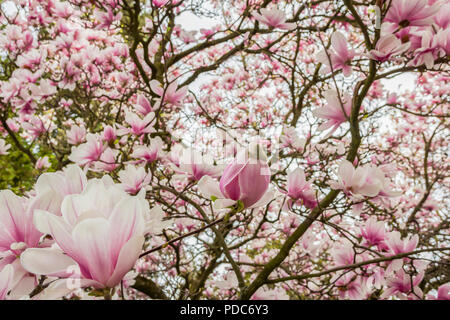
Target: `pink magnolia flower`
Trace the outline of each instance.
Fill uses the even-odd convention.
[[[152,4],[157,8],[160,8],[169,2],[171,0],[152,0]]]
[[[180,39],[185,43],[188,44],[196,41],[195,35],[197,34],[197,31],[192,31],[180,30],[179,35]]]
[[[2,139],[0,139],[0,155],[6,155],[8,154],[8,150],[9,150],[11,146],[10,144],[6,144],[6,141]]]
[[[208,29],[202,28],[201,27],[200,32],[202,35],[201,39],[206,39],[211,36],[215,34],[219,29],[219,28],[215,27],[217,28]]]
[[[108,143],[110,143],[115,141],[117,137],[115,128],[109,125],[106,125],[103,130],[102,135],[102,140]]]
[[[355,252],[353,248],[353,246],[351,242],[347,240],[343,240],[343,241],[339,243],[332,248],[331,253],[333,260],[337,267],[338,266],[349,265],[354,263],[357,262],[355,258]]]
[[[116,169],[119,165],[117,162],[117,157],[119,153],[119,150],[115,149],[111,149],[110,147],[107,147],[102,154],[99,160],[100,161],[95,162],[94,169],[100,171],[105,171],[110,172]]]
[[[76,147],[72,147],[71,153],[68,159],[82,166],[89,164],[95,161],[99,160],[105,148],[101,139],[99,136],[89,133],[86,137],[87,142]]]
[[[42,234],[33,226],[33,212],[32,208],[29,208],[25,199],[18,196],[9,190],[0,190],[0,251],[3,257],[10,255],[18,256],[26,247],[36,247]]]
[[[236,201],[240,200],[246,208],[250,207],[259,201],[267,191],[270,183],[270,170],[267,164],[267,158],[260,145],[254,144],[238,155],[227,167],[224,171],[220,180],[220,191],[229,199]]]
[[[125,122],[131,127],[129,128],[124,127],[118,124],[119,128],[117,132],[118,135],[124,135],[130,133],[134,135],[139,136],[146,133],[150,133],[154,131],[154,129],[151,125],[155,119],[155,115],[153,112],[149,113],[142,119],[136,114],[132,112],[126,112],[125,118]]]
[[[373,217],[372,217],[366,221],[364,226],[360,228],[361,234],[365,241],[368,245],[376,245],[378,246],[383,243],[383,242],[386,238],[387,234],[385,229],[385,225],[382,221],[378,221]]]
[[[330,186],[334,189],[341,189],[348,195],[356,198],[367,197],[374,197],[378,196],[383,197],[397,196],[399,194],[392,191],[389,186],[389,181],[382,170],[372,165],[368,164],[359,167],[355,169],[353,165],[347,160],[343,160],[338,169],[338,181],[331,181]]]
[[[372,290],[371,289],[370,281],[366,277],[357,276],[352,272],[348,272],[339,277],[335,284],[339,287],[339,294],[342,299],[347,297],[352,300],[366,300],[370,295]]]
[[[5,102],[8,102],[10,99],[18,94],[22,88],[22,84],[20,80],[13,78],[12,78],[7,82],[3,82],[1,87],[0,96],[4,98]]]
[[[222,171],[223,167],[219,165],[214,165],[214,160],[211,156],[207,154],[203,155],[197,151],[192,149],[184,149],[180,158],[179,159],[178,166],[174,166],[174,170],[184,176],[187,175],[190,180],[199,181],[203,176],[207,175],[213,177],[218,177]]]
[[[102,11],[97,9],[94,13],[95,19],[99,22],[95,29],[106,29],[110,27],[115,21],[120,21],[122,17],[122,13],[120,11],[118,14],[114,15],[113,9],[112,11],[111,8],[107,8],[107,12]]]
[[[437,35],[437,39],[440,49],[441,47],[442,52],[445,52],[446,55],[450,55],[450,28],[448,28],[444,30],[440,30]]]
[[[286,23],[286,19],[285,14],[283,11],[276,9],[271,9],[261,8],[260,10],[261,14],[254,12],[252,14],[254,18],[260,22],[265,24],[270,27],[277,28],[285,30],[291,30],[296,27],[296,23]]]
[[[450,283],[446,283],[446,284],[441,285],[438,290],[438,293],[437,300],[450,300]]]
[[[387,234],[387,238],[386,238],[385,242],[390,251],[393,255],[397,255],[403,253],[408,253],[414,251],[417,246],[419,239],[418,235],[411,236],[407,238],[403,239],[401,239],[401,235],[399,231],[395,231]]]
[[[9,128],[14,132],[18,132],[20,130],[20,126],[14,119],[10,118],[6,120],[6,123]]]
[[[247,150],[242,150],[237,156],[226,168],[223,173],[219,185],[213,178],[206,176],[199,181],[199,188],[203,195],[214,200],[214,203],[218,208],[230,206],[241,200],[245,208],[249,208],[264,205],[272,199],[273,194],[268,190],[270,182],[270,170],[267,164],[267,158],[262,149],[262,147],[256,144],[251,144]]]
[[[38,158],[35,165],[35,169],[40,170],[46,169],[50,167],[51,165],[49,161],[49,160],[48,156],[46,156]]]
[[[299,137],[294,127],[284,127],[283,130],[282,134],[280,137],[281,148],[288,147],[288,146],[299,152],[302,152],[304,148],[306,143],[305,139]]]
[[[6,298],[7,294],[11,288],[13,283],[14,273],[14,269],[11,264],[8,264],[1,269],[0,274],[0,300],[4,300]]]
[[[21,68],[26,68],[33,69],[35,65],[40,65],[41,61],[42,61],[47,57],[47,53],[46,51],[40,52],[42,51],[37,49],[33,49],[29,51],[20,55],[17,59],[17,65]]]
[[[178,88],[177,82],[171,82],[165,90],[162,86],[161,83],[156,80],[152,80],[150,83],[150,86],[153,92],[161,97],[163,101],[168,103],[174,105],[178,106],[180,102],[185,96],[187,92],[188,88],[187,86],[181,87],[183,88]]]
[[[395,35],[391,34],[390,35],[386,35],[380,38],[376,45],[375,49],[370,51],[368,56],[372,59],[380,62],[384,62],[390,60],[394,56],[399,55],[403,53],[408,50],[410,46],[410,42],[402,44],[401,40],[399,40]]]
[[[441,46],[441,34],[436,34],[430,30],[424,30],[426,31],[415,32],[414,35],[417,36],[417,39],[420,39],[420,47],[414,51],[414,59],[409,62],[408,65],[419,66],[425,64],[426,67],[430,69],[434,66],[434,61],[440,57],[441,55],[445,55],[445,53]]]
[[[32,138],[34,139],[38,137],[47,131],[42,120],[35,116],[33,116],[27,121],[29,122],[24,122],[22,123],[22,127],[27,133],[31,134]]]
[[[86,128],[81,126],[73,125],[72,125],[69,131],[66,132],[67,139],[69,144],[76,145],[77,145],[84,142],[86,137]]]
[[[59,2],[59,1],[54,3],[54,7],[52,9],[53,12],[56,16],[67,19],[74,14],[74,11],[73,7],[69,4],[65,2]]]
[[[153,111],[153,109],[150,103],[146,97],[144,95],[140,94],[137,99],[137,104],[134,105],[134,107],[140,114],[144,116],[148,114]]]
[[[288,208],[293,208],[291,207],[295,204],[305,205],[304,206],[310,209],[314,208],[317,204],[315,193],[312,187],[311,183],[306,181],[304,171],[298,168],[288,174],[287,179],[287,185],[288,191],[281,190],[282,193],[286,194],[290,198],[287,203]]]
[[[124,170],[121,170],[118,174],[123,187],[125,191],[131,194],[136,194],[142,189],[149,185],[152,176],[147,173],[144,167],[136,167],[132,165],[127,165]]]
[[[156,139],[151,139],[150,142],[150,146],[137,146],[134,150],[132,154],[130,155],[132,158],[139,159],[137,162],[138,163],[144,162],[149,163],[153,162],[162,157],[164,153],[162,150],[164,144],[161,138],[159,137],[154,138]]]
[[[150,208],[149,214],[146,218],[146,222],[145,233],[155,234],[160,234],[164,228],[168,227],[174,223],[170,219],[166,219],[164,212],[160,206],[156,206],[151,209]]]
[[[20,255],[22,266],[28,271],[37,275],[46,275],[66,278],[74,275],[75,270],[78,270],[83,281],[81,286],[92,286],[96,288],[112,287],[116,286],[134,265],[140,254],[144,240],[145,218],[149,213],[148,204],[142,196],[129,196],[119,185],[115,185],[110,177],[106,176],[100,180],[96,179],[91,180],[81,194],[69,195],[64,198],[61,208],[62,216],[58,217],[51,213],[43,210],[35,210],[35,225],[42,233],[51,235],[61,250],[53,248],[36,248],[28,249]]]
[[[63,198],[67,195],[81,193],[87,183],[87,179],[85,173],[76,165],[70,165],[63,169],[65,170],[49,173],[44,173],[39,176],[34,188],[35,196],[31,199],[30,210],[39,209],[45,210],[57,215],[61,215],[61,211],[60,209]]]
[[[422,272],[415,276],[410,275],[406,273],[403,269],[399,269],[393,275],[386,278],[386,289],[379,298],[384,299],[394,295],[402,299],[405,299],[409,297],[415,299],[423,297],[423,293],[419,286],[425,274]],[[410,293],[416,294],[414,295]]]
[[[328,51],[328,56],[325,50],[320,52],[317,57],[318,61],[326,66],[323,72],[328,73],[337,70],[342,69],[344,76],[350,76],[352,72],[351,62],[354,57],[356,53],[353,49],[348,50],[348,44],[346,39],[342,33],[337,31],[332,34],[331,40],[331,44],[333,49]]]
[[[445,3],[447,4],[442,5],[437,13],[434,17],[435,22],[440,28],[444,29],[448,29],[450,26],[450,3]]]
[[[430,25],[433,21],[433,17],[439,10],[439,6],[434,5],[430,6],[428,4],[428,0],[393,0],[384,20],[384,22],[388,22],[393,24],[397,27],[403,28],[413,26],[426,26]]]
[[[350,97],[347,93],[342,95],[340,100],[336,91],[331,90],[324,93],[327,104],[323,107],[314,110],[313,113],[316,117],[327,120],[326,122],[319,126],[318,130],[325,130],[329,128],[332,128],[331,132],[327,135],[331,135],[342,123],[346,122],[350,115],[352,106],[352,102]],[[342,100],[343,105],[341,105],[341,100]]]

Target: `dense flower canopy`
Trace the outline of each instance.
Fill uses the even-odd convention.
[[[450,0],[293,1],[238,0],[9,0],[0,2],[0,299],[446,299],[450,299],[450,215],[449,188]]]

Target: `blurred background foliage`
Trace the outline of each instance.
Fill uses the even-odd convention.
[[[44,171],[53,171],[55,159],[51,152],[44,150],[33,150],[36,158],[48,156],[51,166],[49,169],[37,170],[26,154],[19,150],[8,136],[4,136],[3,138],[7,143],[11,145],[7,155],[0,155],[0,190],[5,189],[9,189],[18,195],[23,195],[25,192],[30,190],[34,184],[38,176]],[[16,134],[17,139],[24,145],[24,139],[17,135]]]

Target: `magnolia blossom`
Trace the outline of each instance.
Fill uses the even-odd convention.
[[[296,23],[286,23],[286,19],[285,14],[283,11],[276,9],[271,9],[261,8],[260,10],[261,14],[254,12],[252,13],[253,17],[260,22],[265,24],[272,28],[276,28],[286,30],[290,30],[296,27]]]
[[[152,91],[162,98],[164,102],[174,105],[178,106],[180,102],[185,96],[187,92],[188,88],[187,86],[181,87],[183,88],[178,88],[177,82],[171,82],[165,90],[162,86],[161,83],[156,80],[151,80],[150,84]]]
[[[117,168],[120,165],[115,161],[119,160],[117,159],[119,152],[119,150],[110,148],[111,147],[107,147],[102,154],[99,160],[100,161],[95,162],[93,167],[91,167],[91,170],[96,171],[103,171],[110,172]]]
[[[282,134],[280,137],[281,148],[283,148],[289,146],[296,150],[300,152],[305,148],[306,140],[302,138],[299,137],[294,127],[284,127],[283,130]]]
[[[134,107],[141,115],[145,116],[151,112],[153,111],[153,109],[150,103],[147,98],[143,95],[142,94],[138,96],[137,100],[137,104],[134,105]]]
[[[421,273],[415,276],[407,274],[403,269],[396,271],[393,275],[386,278],[386,285],[387,287],[379,298],[384,299],[393,295],[394,295],[402,299],[408,298],[409,297],[415,299],[422,298],[423,294],[422,290],[420,289],[419,285],[423,279],[424,275],[425,274]]]
[[[435,5],[428,6],[428,0],[393,0],[385,17],[383,22],[388,22],[394,24],[397,28],[399,27],[403,28],[413,26],[425,26],[430,25],[433,21],[433,16],[439,11],[439,7]]]
[[[13,281],[14,273],[14,269],[11,264],[9,264],[5,266],[0,270],[0,300],[4,300],[5,299],[8,292],[11,288]]]
[[[331,132],[327,135],[330,135],[343,123],[347,121],[350,115],[352,107],[352,102],[350,96],[346,93],[339,96],[337,91],[325,91],[324,95],[327,103],[324,107],[314,110],[313,113],[316,117],[321,118],[327,120],[326,122],[319,126],[318,130],[325,130],[329,128],[332,128]]]
[[[386,239],[387,233],[385,229],[385,225],[382,221],[378,221],[373,217],[366,221],[364,226],[360,228],[361,234],[365,241],[368,245],[378,245],[382,244],[385,239]]]
[[[326,73],[336,70],[342,69],[344,76],[350,76],[352,72],[351,62],[354,57],[356,53],[353,49],[348,50],[348,44],[346,39],[342,33],[337,31],[333,33],[331,38],[332,50],[327,51],[323,50],[318,54],[317,58],[319,62],[327,66],[327,68],[323,70]]]
[[[317,204],[315,193],[312,187],[311,183],[306,181],[305,174],[303,170],[298,168],[288,174],[287,179],[287,187],[288,191],[281,190],[281,192],[285,194],[290,198],[287,202],[288,209],[290,208],[295,204],[299,204],[311,209],[315,207]]]
[[[10,144],[6,144],[5,140],[1,139],[0,140],[0,155],[6,155],[8,154],[8,150],[9,150],[11,146]]]
[[[335,284],[340,287],[339,294],[341,298],[347,298],[354,300],[366,300],[371,295],[372,287],[368,278],[357,276],[353,272],[349,272],[339,276]]]
[[[434,15],[434,20],[437,25],[441,28],[444,29],[448,29],[450,26],[450,3],[447,2],[439,8],[439,10],[435,16]]]
[[[347,160],[343,160],[338,169],[338,181],[331,181],[330,186],[334,189],[342,189],[347,195],[357,197],[355,198],[382,196],[394,196],[399,195],[392,191],[389,186],[389,181],[382,170],[374,166],[369,164],[356,168]]]
[[[159,136],[155,138],[150,140],[150,146],[141,146],[143,145],[138,146],[134,149],[132,154],[130,155],[132,158],[139,159],[137,163],[145,162],[147,163],[151,163],[161,158],[164,154],[162,150],[164,144],[162,140]]]
[[[136,194],[142,189],[149,185],[152,176],[147,173],[144,167],[136,167],[132,165],[127,165],[125,169],[119,172],[119,178],[123,186],[125,191],[131,194]]]
[[[33,116],[27,121],[29,122],[23,122],[22,124],[22,128],[31,135],[32,138],[36,138],[40,136],[42,134],[48,130],[45,128],[44,122],[39,118],[35,116]],[[49,132],[51,128],[48,128]]]
[[[115,128],[109,125],[108,125],[104,127],[102,134],[102,140],[109,143],[114,142],[114,139],[115,141],[117,137]]]
[[[101,139],[99,136],[92,134],[88,134],[86,138],[87,142],[76,147],[72,147],[72,151],[68,159],[82,166],[89,164],[95,161],[99,160],[105,148]]]
[[[144,240],[145,220],[149,213],[149,207],[143,196],[131,196],[124,192],[120,185],[116,185],[109,176],[105,176],[100,180],[96,179],[90,180],[81,194],[68,195],[64,199],[61,206],[62,216],[59,217],[45,210],[35,210],[34,217],[34,223],[41,232],[52,236],[59,248],[31,248],[22,253],[21,262],[24,268],[33,274],[60,277],[73,277],[75,272],[79,271],[79,276],[83,279],[82,286],[92,286],[96,288],[112,287],[116,286],[134,265],[140,254]]]
[[[164,212],[160,206],[156,206],[151,209],[150,209],[149,213],[145,218],[145,233],[154,234],[154,235],[159,234],[163,231],[162,230],[168,227],[173,224],[173,221],[169,219],[166,219]]]
[[[385,242],[390,251],[393,255],[404,253],[412,252],[417,246],[419,239],[418,235],[411,236],[407,238],[403,239],[401,239],[401,234],[397,231],[393,231],[395,232],[390,232],[387,236]]]
[[[450,283],[448,283],[441,285],[438,289],[438,293],[437,300],[450,300]]]
[[[178,165],[174,166],[175,171],[179,173],[183,176],[187,175],[189,179],[199,181],[203,176],[207,175],[213,177],[218,177],[222,171],[223,167],[219,165],[214,165],[214,159],[209,155],[203,155],[195,150],[191,149],[184,149],[181,156],[178,160]]]
[[[346,240],[343,240],[343,241],[335,245],[332,249],[331,254],[335,263],[337,266],[348,265],[352,264],[359,261],[355,261],[355,252],[353,249],[353,245],[350,241]]]
[[[151,1],[153,5],[157,8],[159,8],[163,6],[169,2],[170,1],[172,0],[153,0]]]
[[[384,62],[390,60],[394,56],[399,55],[403,53],[408,50],[410,46],[410,42],[402,44],[401,40],[400,40],[394,35],[390,34],[384,36],[380,38],[376,45],[375,49],[370,51],[368,56],[372,59],[380,62]]]
[[[6,299],[16,300],[19,299],[27,299],[29,294],[32,292],[36,285],[36,276],[29,273],[21,266],[20,261],[16,256],[12,257],[8,256],[2,259],[0,263],[0,300],[2,300],[2,291],[5,290],[3,294],[7,294]]]
[[[77,145],[84,142],[86,137],[86,131],[85,127],[83,127],[74,125],[72,126],[71,126],[70,130],[66,132],[67,139],[69,144],[76,145]]]
[[[33,226],[33,208],[27,200],[16,195],[11,190],[0,190],[0,252],[4,259],[8,256],[14,257],[19,255],[26,247],[36,247],[42,234]],[[0,260],[0,265],[6,262],[1,260]]]
[[[108,28],[116,21],[120,21],[121,17],[122,17],[122,13],[120,12],[116,15],[114,15],[114,12],[108,7],[106,12],[98,10],[95,10],[94,15],[96,19],[99,23],[96,27],[98,29],[103,29]]]
[[[32,200],[30,205],[32,210],[36,209],[40,209],[48,211],[56,215],[61,215],[61,204],[65,196],[72,194],[80,194],[87,184],[87,179],[85,174],[77,165],[69,165],[62,171],[51,173],[43,173],[38,179],[34,187],[34,191],[35,195]]]
[[[35,166],[36,169],[40,170],[49,168],[51,166],[51,162],[50,164],[48,156],[44,156],[37,159]]]
[[[126,112],[125,118],[125,122],[131,127],[129,128],[119,125],[118,124],[119,129],[117,133],[119,135],[125,135],[130,133],[134,135],[139,136],[143,134],[150,133],[154,131],[154,129],[151,125],[155,119],[155,114],[152,112],[149,113],[142,119],[136,114],[132,112]]]
[[[185,43],[188,44],[195,41],[196,40],[195,36],[197,33],[197,31],[192,31],[180,30],[179,35],[180,39]]]
[[[414,51],[414,59],[409,62],[408,65],[419,66],[424,64],[428,68],[432,68],[436,59],[445,54],[444,50],[442,48],[440,35],[436,34],[429,30],[421,31],[414,33],[420,40],[420,47]]]
[[[256,207],[265,204],[271,200],[272,196],[272,192],[268,191],[270,180],[270,170],[267,164],[267,158],[259,145],[251,144],[249,148],[240,152],[237,156],[225,169],[220,180],[220,183],[208,176],[204,176],[199,182],[199,188],[203,195],[214,200],[214,204],[218,207],[227,207],[232,205],[239,201],[247,208]]]

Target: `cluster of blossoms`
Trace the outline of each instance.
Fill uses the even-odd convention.
[[[77,288],[63,285],[68,280],[57,280],[61,278],[81,278],[80,287],[90,286],[97,288],[115,288],[133,267],[141,252],[146,235],[151,235],[163,223],[157,207],[150,209],[144,193],[132,197],[125,191],[123,185],[117,184],[108,176],[98,179],[87,180],[85,173],[78,166],[70,165],[63,172],[47,173],[41,175],[29,197],[18,197],[8,190],[1,191],[1,203],[2,229],[1,233],[2,265],[5,270],[14,270],[7,273],[9,281],[5,281],[5,289],[14,297],[31,294],[41,275],[48,276],[43,284],[49,287],[41,295],[57,298],[64,295]]]
[[[0,166],[7,168],[0,173],[0,299],[117,298],[196,299],[450,299],[450,279],[446,267],[450,250],[448,130],[450,33],[450,0],[378,0],[375,7],[355,1],[319,1],[307,6],[298,1],[208,1],[156,0],[136,2],[133,6],[123,0],[10,0],[0,3]],[[414,88],[394,87],[396,76],[413,83]],[[200,20],[201,29],[185,23],[185,17]],[[223,13],[210,20],[211,12]]]

